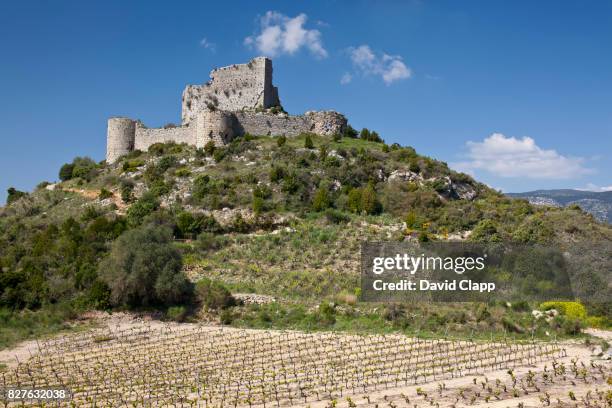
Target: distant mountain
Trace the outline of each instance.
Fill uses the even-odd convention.
[[[578,205],[585,211],[591,214],[599,220],[605,222],[612,223],[612,191],[600,192],[583,191],[570,189],[560,189],[556,190],[539,190],[521,193],[507,193],[509,197],[524,198],[534,205],[544,205],[562,207],[560,206]]]

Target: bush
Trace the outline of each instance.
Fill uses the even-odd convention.
[[[67,163],[63,165],[62,166],[59,171],[59,177],[61,181],[66,181],[71,179],[74,167],[75,166],[71,163]]]
[[[365,140],[370,140],[370,133],[369,129],[365,128],[363,128],[360,133],[359,136],[360,139]]]
[[[281,180],[285,177],[286,171],[283,167],[276,165],[275,165],[270,169],[269,176],[271,181],[273,182],[277,182]]]
[[[133,201],[133,195],[134,185],[131,181],[127,180],[125,180],[121,182],[120,192],[121,190],[121,198],[123,202],[127,204],[128,203],[132,201]]]
[[[308,149],[312,149],[314,148],[314,144],[310,135],[306,135],[305,137],[304,144],[304,148]]]
[[[204,231],[209,232],[217,232],[220,228],[220,227],[214,217],[202,213],[195,214],[185,211],[181,211],[176,217],[176,224],[179,234],[184,237],[191,235],[194,236],[199,234]]]
[[[126,160],[123,164],[122,168],[123,172],[132,172],[136,171],[139,167],[141,167],[145,165],[145,161],[141,159],[136,159],[132,160]]]
[[[226,154],[226,150],[224,149],[215,149],[213,153],[213,159],[218,163],[222,161],[225,157]]]
[[[113,193],[108,190],[104,188],[103,187],[100,191],[98,199],[103,200],[114,197],[113,196]]]
[[[553,309],[557,310],[560,314],[565,316],[569,319],[579,319],[584,320],[587,316],[586,307],[579,302],[561,301],[548,301],[539,305],[542,310],[548,310]]]
[[[265,203],[264,199],[260,197],[254,196],[252,202],[252,209],[255,214],[261,214],[265,209]]]
[[[73,160],[72,178],[80,178],[89,181],[94,177],[97,165],[91,158],[87,157],[78,157]]]
[[[167,309],[166,314],[166,318],[173,321],[180,322],[184,322],[187,316],[187,308],[184,306],[172,306]]]
[[[176,166],[178,164],[178,160],[176,156],[172,155],[166,155],[168,156],[163,156],[159,161],[157,165],[158,168],[161,173],[163,173],[169,169]]]
[[[286,143],[287,139],[285,135],[282,135],[278,137],[276,141],[277,142],[277,146],[280,147],[284,146]]]
[[[331,206],[331,201],[328,190],[326,186],[323,186],[318,188],[315,192],[312,203],[311,207],[313,211],[319,212],[325,210]]]
[[[145,193],[138,201],[131,205],[127,211],[127,218],[128,222],[131,226],[135,226],[140,225],[145,217],[154,211],[159,207],[159,202],[154,195],[149,193]]]
[[[14,202],[27,195],[27,193],[17,190],[13,187],[10,187],[7,191],[7,198],[6,202],[8,206],[9,205]]]
[[[199,303],[209,309],[218,310],[224,309],[236,305],[236,299],[231,294],[227,288],[220,283],[211,280],[207,278],[204,278],[197,282],[195,288],[196,297]]]
[[[227,244],[228,240],[225,236],[221,235],[218,236],[213,233],[209,232],[204,232],[199,234],[197,240],[196,245],[199,250],[203,251],[207,251],[218,250],[222,248]]]
[[[350,125],[347,125],[345,129],[344,130],[343,136],[349,138],[355,138],[358,136],[358,132]]]
[[[325,215],[328,222],[335,224],[339,224],[346,223],[350,221],[350,217],[347,215],[338,210],[332,209],[331,208],[326,210]]]
[[[194,288],[183,273],[181,255],[177,249],[172,245],[172,234],[170,229],[160,226],[148,225],[131,230],[123,234],[113,243],[110,253],[98,266],[98,273],[102,280],[108,285],[111,295],[110,300],[113,305],[134,307],[156,305],[156,304],[169,305],[191,302]]]
[[[210,141],[206,143],[204,147],[204,151],[208,156],[212,156],[216,148],[214,141],[210,140]]]
[[[316,314],[317,321],[324,326],[330,326],[336,323],[336,314],[335,305],[329,302],[325,301],[320,304]]]

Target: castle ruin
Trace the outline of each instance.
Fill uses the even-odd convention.
[[[238,64],[213,70],[210,75],[211,80],[202,85],[187,85],[182,96],[182,121],[180,126],[159,128],[148,128],[141,121],[120,117],[113,117],[108,120],[106,160],[109,164],[135,149],[145,151],[153,144],[167,142],[186,143],[200,148],[211,141],[218,146],[226,145],[234,138],[248,133],[255,135],[275,135],[296,136],[302,133],[308,132],[320,135],[332,135],[343,132],[347,124],[346,117],[334,111],[313,111],[300,115],[288,115],[281,110],[278,90],[272,83],[272,61],[264,57],[256,57],[246,64]]]

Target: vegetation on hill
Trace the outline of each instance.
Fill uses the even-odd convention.
[[[424,305],[380,305],[359,303],[359,242],[366,240],[440,240],[459,237],[477,241],[540,243],[575,248],[602,245],[607,249],[612,241],[612,229],[577,208],[536,208],[524,200],[510,199],[463,174],[451,171],[445,163],[417,154],[413,148],[385,144],[377,133],[364,129],[358,138],[355,130],[333,138],[305,135],[296,138],[244,136],[224,147],[157,144],[147,152],[135,151],[112,165],[79,157],[60,168],[58,184],[42,183],[30,194],[10,190],[7,206],[0,210],[0,307],[7,331],[20,313],[47,313],[58,308],[73,311],[116,308],[161,309],[180,321],[187,316],[217,316],[223,323],[254,327],[330,328],[378,331],[401,330],[409,332],[472,335],[489,331],[531,335],[552,331],[575,334],[586,319],[558,317],[555,323],[534,322],[530,312],[535,305],[454,305],[435,307]],[[266,294],[279,300],[271,304],[239,304],[229,292]],[[609,280],[609,271],[592,269],[582,278],[605,286]],[[607,305],[587,305],[589,314],[601,315]],[[610,260],[599,252],[591,259],[594,266]],[[610,315],[601,317],[597,324],[608,325]],[[0,329],[0,341],[8,339],[4,329]]]

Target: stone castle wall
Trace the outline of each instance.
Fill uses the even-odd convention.
[[[195,119],[199,111],[210,107],[228,111],[253,110],[257,108],[268,108],[280,104],[278,97],[278,90],[272,85],[272,61],[266,58],[260,57],[252,60],[246,64],[237,64],[213,70],[210,75],[211,79],[208,83],[201,85],[188,85],[183,92],[182,101],[182,123],[187,124]]]
[[[145,151],[152,145],[156,143],[163,143],[172,141],[178,143],[184,143],[192,145],[196,145],[196,137],[195,126],[183,126],[171,128],[148,128],[137,122],[135,129],[135,136],[134,149]]]
[[[328,136],[343,132],[347,125],[347,119],[342,115],[333,111],[307,112],[303,115],[293,116],[284,113],[274,114],[263,109],[279,105],[278,90],[272,84],[272,61],[263,57],[258,57],[245,64],[238,64],[211,71],[211,81],[203,85],[188,85],[183,93],[182,126],[163,128],[147,128],[141,122],[126,118],[112,118],[108,120],[107,137],[107,162],[115,162],[119,157],[136,149],[144,151],[154,144],[168,142],[184,143],[201,147],[212,141],[219,146],[229,143],[233,138],[249,133],[253,135],[277,135],[294,136],[308,132]]]
[[[274,136],[278,135],[293,136],[309,132],[321,135],[331,135],[343,132],[347,124],[346,118],[342,115],[336,112],[331,111],[319,112],[309,112],[304,115],[295,116],[283,114],[277,115],[268,113],[250,112],[245,111],[243,112],[234,112],[237,128],[235,133],[241,135],[245,133],[249,133],[253,135],[270,135]]]

